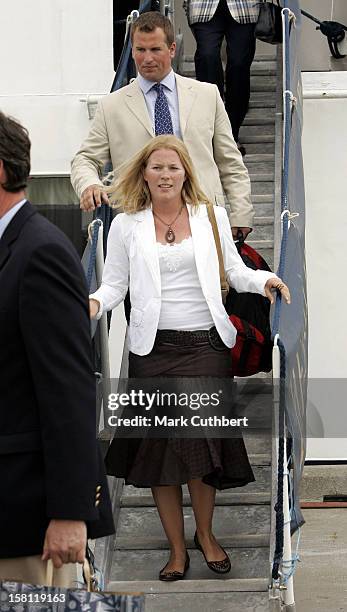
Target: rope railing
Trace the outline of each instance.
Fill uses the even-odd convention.
[[[287,442],[293,431],[288,431],[288,370],[287,365],[288,357],[286,343],[280,334],[289,331],[284,328],[289,324],[287,319],[283,325],[283,304],[279,293],[275,305],[272,326],[275,347],[274,360],[279,355],[276,367],[279,388],[278,392],[277,429],[276,434],[278,438],[276,470],[277,489],[274,506],[275,541],[271,563],[271,573],[272,583],[270,587],[286,605],[294,605],[293,576],[298,559],[298,544],[294,556],[291,550],[291,521],[295,508],[294,483],[291,483],[291,489],[289,494],[290,471],[287,462]],[[291,171],[293,160],[293,130],[298,119],[297,110],[298,101],[291,89],[297,85],[292,82],[292,72],[295,76],[295,69],[292,64],[293,54],[293,46],[296,40],[291,44],[292,35],[296,27],[296,21],[300,13],[297,0],[284,0],[285,5],[282,11],[283,39],[283,159],[281,189],[281,240],[279,261],[277,274],[290,284],[287,277],[289,270],[287,263],[290,237],[293,246],[293,237],[290,233],[291,221],[300,214],[290,210],[293,200],[290,196],[293,191],[293,180]],[[295,420],[295,415],[290,415],[291,421]],[[289,7],[295,7],[296,15]],[[286,338],[288,342],[288,332]]]
[[[279,336],[280,321],[282,305],[281,295],[278,291],[272,325],[272,334],[279,351],[280,357],[278,419],[277,483],[277,499],[274,507],[275,517],[275,546],[272,564],[271,576],[273,581],[280,581],[284,544],[284,498],[283,494],[284,480],[285,427],[285,411],[286,391],[285,387],[286,375],[286,352],[285,347]],[[290,118],[291,112],[290,74],[289,57],[289,50],[290,20],[292,13],[288,8],[283,8],[282,13],[283,39],[284,50],[283,55],[283,107],[284,114],[283,161],[281,195],[281,243],[279,263],[277,273],[280,278],[284,277],[289,224],[288,195],[289,167],[289,148],[291,128]]]

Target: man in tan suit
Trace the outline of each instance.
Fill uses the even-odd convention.
[[[254,213],[250,196],[250,182],[247,170],[233,138],[230,123],[217,87],[212,84],[200,82],[175,74],[172,69],[171,62],[175,54],[174,32],[170,20],[157,12],[143,13],[132,26],[132,54],[139,74],[131,84],[103,98],[99,103],[90,132],[72,162],[71,182],[80,200],[83,211],[92,210],[102,202],[109,203],[102,189],[101,175],[105,164],[110,161],[115,171],[156,135],[164,132],[158,127],[157,102],[159,91],[155,88],[161,87],[161,98],[169,113],[170,132],[183,140],[191,156],[201,187],[212,202],[223,206],[230,205],[230,223],[235,237],[240,228],[245,236],[251,231]]]

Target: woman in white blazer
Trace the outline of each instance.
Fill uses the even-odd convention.
[[[230,377],[230,348],[235,344],[236,332],[222,304],[218,258],[211,225],[207,213],[208,199],[199,188],[186,147],[181,141],[172,136],[159,136],[151,141],[129,162],[122,175],[110,190],[111,201],[122,206],[124,212],[116,216],[109,231],[107,255],[101,286],[90,298],[91,316],[97,318],[120,303],[130,289],[131,312],[128,337],[129,347],[129,378],[176,377]],[[188,483],[196,525],[195,544],[202,553],[209,568],[219,574],[230,571],[230,559],[212,534],[212,522],[216,489],[241,486],[254,479],[242,438],[212,439],[207,437],[200,439],[173,438],[149,439],[113,439],[106,460],[108,473],[125,479],[127,484],[151,488],[171,550],[169,561],[159,574],[159,579],[167,581],[182,579],[190,564],[185,544],[182,505],[182,483]],[[277,287],[289,303],[289,290],[273,273],[251,270],[244,265],[236,249],[225,209],[215,206],[227,280],[236,290],[260,293],[273,301],[272,290]]]

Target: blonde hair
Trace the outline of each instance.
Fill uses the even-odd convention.
[[[150,207],[151,199],[151,195],[147,184],[144,178],[144,171],[148,162],[149,158],[153,152],[162,149],[174,150],[178,155],[185,171],[185,179],[182,190],[182,197],[184,201],[190,203],[194,209],[198,207],[200,203],[211,204],[208,198],[199,187],[197,178],[194,171],[192,162],[187,149],[183,142],[174,136],[170,135],[162,135],[154,138],[129,161],[118,169],[119,176],[112,185],[106,188],[112,207],[117,208],[122,208],[125,213],[132,214]]]

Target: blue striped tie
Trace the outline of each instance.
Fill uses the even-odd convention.
[[[157,96],[155,104],[154,112],[155,124],[155,135],[168,134],[173,134],[173,129],[172,122],[167,99],[163,89],[163,85],[160,83],[156,83],[153,87],[154,90],[157,91]]]

